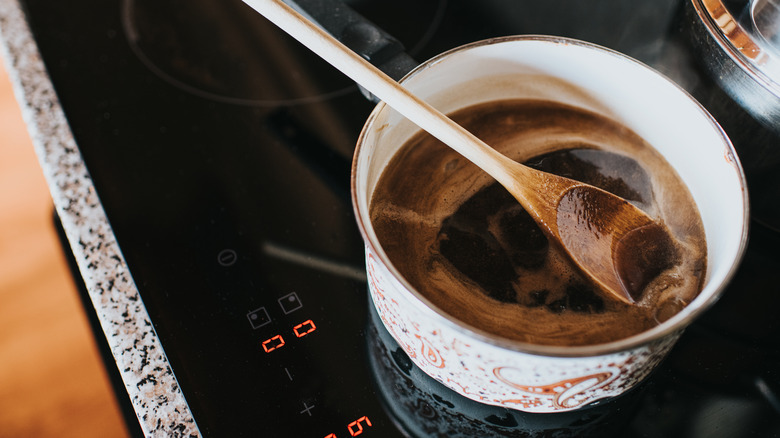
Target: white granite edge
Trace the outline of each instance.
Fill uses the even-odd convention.
[[[145,436],[185,437],[201,435],[174,375],[126,264],[60,105],[21,8],[17,0],[0,0],[0,48],[20,106],[58,214],[98,317]]]

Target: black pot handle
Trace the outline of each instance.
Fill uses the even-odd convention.
[[[288,5],[322,28],[356,53],[360,55],[389,76],[397,81],[419,64],[405,52],[405,48],[399,41],[353,10],[340,0],[282,0]],[[378,99],[364,91],[368,98],[375,101]]]

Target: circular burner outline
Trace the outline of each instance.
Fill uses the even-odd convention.
[[[242,106],[269,107],[284,105],[301,105],[323,101],[343,96],[358,90],[358,86],[354,84],[329,92],[312,96],[284,99],[248,99],[228,96],[204,90],[176,78],[168,73],[149,58],[137,44],[139,37],[138,33],[132,24],[132,16],[133,6],[136,0],[122,0],[120,7],[121,11],[121,24],[129,46],[138,59],[153,73],[170,84],[184,91],[199,97],[225,103]],[[430,24],[415,45],[406,52],[412,56],[417,53],[432,39],[434,34],[442,22],[448,1],[444,0],[438,0],[438,4]]]

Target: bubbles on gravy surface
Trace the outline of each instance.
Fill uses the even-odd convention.
[[[629,129],[615,121],[584,110],[547,101],[511,100],[479,105],[453,113],[451,117],[504,154],[532,167],[591,184],[624,198],[667,225],[681,245],[681,257],[652,281],[633,306],[599,294],[554,243],[550,243],[531,217],[506,190],[471,163],[425,133],[421,133],[404,145],[385,170],[372,199],[371,218],[381,243],[391,261],[414,288],[446,313],[470,326],[506,338],[546,345],[583,345],[603,343],[627,337],[650,328],[677,313],[699,293],[706,265],[704,232],[696,206],[681,179],[659,154]]]

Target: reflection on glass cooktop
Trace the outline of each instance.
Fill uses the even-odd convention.
[[[241,105],[273,105],[297,103],[342,95],[354,91],[355,85],[347,78],[327,65],[258,14],[247,8],[242,2],[188,1],[122,0],[122,27],[134,52],[147,67],[175,86],[203,97]],[[404,42],[412,57],[431,39],[441,21],[445,4],[444,0],[424,2],[405,0],[393,2],[352,1],[347,3],[354,9],[371,15],[376,24]]]

